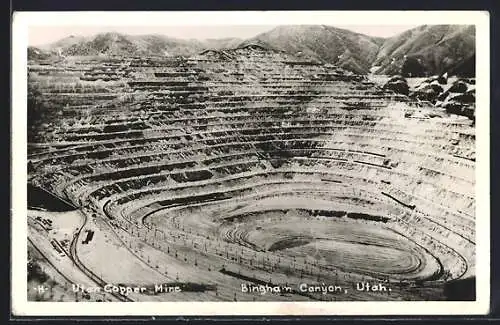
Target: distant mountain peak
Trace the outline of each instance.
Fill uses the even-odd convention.
[[[335,65],[358,74],[383,74],[432,75],[446,72],[471,74],[474,69],[474,64],[469,58],[475,54],[475,28],[471,25],[422,25],[389,38],[373,37],[336,27],[325,25],[282,25],[248,39],[229,38],[198,40],[184,40],[156,34],[148,35],[127,35],[112,31],[88,37],[71,35],[51,44],[37,47],[44,55],[38,55],[32,48],[29,52],[34,57],[45,57],[50,53],[61,56],[84,55],[161,56],[168,55],[179,56],[189,56],[197,54],[206,49],[233,49],[249,47],[248,49],[286,52],[301,58]],[[454,69],[459,63],[461,67]]]
[[[422,25],[385,40],[381,47],[376,59],[372,65],[381,67],[375,72],[381,74],[399,74],[417,76],[424,76],[440,74],[453,69],[454,66],[475,53],[475,28],[471,25]],[[411,70],[404,70],[409,67]]]
[[[294,25],[290,26],[278,26],[271,30],[244,41],[244,44],[253,43],[259,44],[273,48],[293,54],[300,53],[304,57],[308,57],[313,60],[335,64],[361,74],[368,73],[371,66],[371,61],[375,58],[379,48],[378,41],[371,37],[331,26],[323,25]]]

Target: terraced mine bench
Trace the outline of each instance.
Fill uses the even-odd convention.
[[[29,182],[93,212],[94,238],[88,245],[100,245],[100,236],[110,236],[126,249],[137,267],[170,281],[215,283],[217,291],[204,293],[203,299],[224,300],[430,300],[445,300],[444,283],[475,276],[475,201],[474,197],[475,139],[472,123],[441,109],[439,117],[417,119],[406,116],[406,110],[415,110],[409,98],[380,89],[364,78],[333,66],[296,58],[286,53],[252,45],[228,51],[205,51],[191,58],[109,58],[57,67],[34,65],[30,69],[30,82],[40,115],[32,126],[29,150]],[[343,295],[308,294],[298,290],[286,295],[241,294],[241,280],[253,283],[311,283],[331,281],[350,289]],[[364,281],[384,281],[395,286],[390,296],[356,291],[353,283]],[[100,268],[106,281],[121,281],[118,275],[97,264],[99,251],[82,252],[87,263]],[[135,296],[139,300],[182,300],[196,295]],[[78,93],[67,92],[66,80],[74,80]],[[120,79],[113,81],[91,81],[102,75]]]

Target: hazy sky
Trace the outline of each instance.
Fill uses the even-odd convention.
[[[134,35],[153,34],[160,34],[176,38],[181,38],[188,39],[193,38],[197,39],[218,38],[234,37],[241,38],[250,38],[260,33],[268,31],[277,26],[274,25],[260,25],[256,26],[246,25],[234,25],[218,26],[215,25],[211,26],[146,26],[142,27],[118,26],[66,26],[56,27],[52,26],[34,27],[30,27],[29,32],[29,45],[37,46],[51,43],[63,38],[71,35],[78,36],[90,36],[104,32],[115,32]],[[360,33],[373,36],[388,37],[395,35],[409,29],[416,27],[416,25],[331,25],[337,27],[347,29]]]

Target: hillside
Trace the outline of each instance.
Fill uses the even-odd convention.
[[[238,47],[238,45],[242,43],[243,41],[242,39],[238,38],[224,38],[220,39],[208,39],[201,41],[206,49],[230,49]]]
[[[443,73],[451,69],[456,65],[471,57],[475,52],[475,31],[474,26],[458,25],[434,25],[432,26],[424,25],[407,31],[393,37],[386,39],[379,50],[373,66],[380,67],[374,72],[378,74],[399,74],[417,76],[423,76]]]
[[[104,33],[89,37],[84,37],[70,36],[53,43],[38,47],[40,48],[31,47],[30,58],[36,58],[34,48],[40,52],[56,54],[67,56],[111,55],[130,56],[153,56],[174,55],[189,56],[208,48],[218,49],[223,48],[234,48],[243,41],[237,38],[210,39],[204,40],[197,40],[193,39],[187,40],[173,38],[162,35],[126,35],[112,32],[114,33]]]
[[[348,30],[336,28],[331,26],[317,25],[305,25],[301,26],[279,26],[268,32],[260,34],[244,42],[260,44],[288,52],[296,55],[303,56],[323,62],[331,63],[356,73],[363,74],[368,73],[372,63],[375,59],[383,39],[356,33]]]
[[[173,38],[162,35],[125,35],[117,33],[104,33],[89,37],[70,36],[54,43],[40,47],[37,52],[69,56],[106,55],[133,56],[159,56],[170,55],[191,56],[205,49],[229,49],[251,44],[257,44],[289,53],[299,57],[335,65],[358,74],[367,74],[371,72],[377,74],[423,76],[439,74],[447,71],[468,77],[474,75],[475,35],[474,26],[458,25],[423,25],[386,39],[364,35],[347,30],[323,25],[291,25],[277,27],[269,31],[245,40],[233,38],[199,40],[193,39],[186,40]],[[35,48],[31,47],[28,58],[37,59]]]
[[[190,55],[205,48],[204,44],[195,40],[185,40],[177,39],[161,35],[126,35],[118,33],[104,33],[89,37],[80,37],[70,36],[54,43],[43,46],[41,49],[67,56],[106,55],[135,56],[178,55]]]
[[[476,57],[474,53],[473,55],[464,60],[460,62],[451,69],[449,70],[449,74],[452,75],[457,75],[465,77],[471,78],[475,77],[475,63]]]
[[[50,52],[42,50],[42,49],[35,47],[29,46],[28,49],[28,58],[32,59],[33,60],[44,60],[49,59],[52,55]]]

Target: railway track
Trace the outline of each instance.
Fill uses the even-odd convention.
[[[70,244],[70,250],[68,256],[72,261],[74,265],[90,279],[99,286],[103,288],[107,283],[101,278],[83,264],[79,258],[77,252],[77,246],[80,235],[87,222],[87,215],[82,213],[84,219],[81,225],[75,233],[74,232],[73,238]],[[70,202],[41,187],[38,187],[49,194],[71,206],[76,210],[80,209]],[[110,292],[111,295],[121,301],[126,302],[130,302],[135,301],[130,298],[126,296],[114,292]],[[58,269],[54,266],[56,270]]]
[[[74,235],[70,245],[70,251],[69,258],[73,261],[75,266],[94,282],[100,286],[100,287],[104,287],[107,283],[84,265],[79,258],[77,252],[77,247],[78,241],[80,234],[87,222],[87,217],[84,213],[84,220],[81,226]],[[135,301],[130,298],[126,296],[113,292],[109,292],[112,296],[124,302],[130,302]]]

